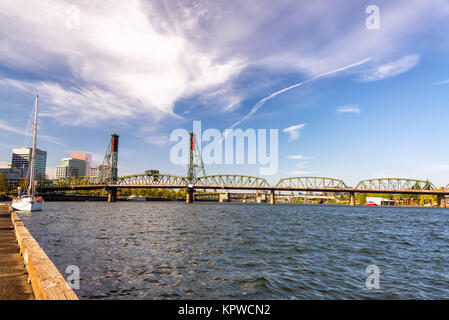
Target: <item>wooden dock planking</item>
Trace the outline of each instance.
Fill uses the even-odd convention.
[[[10,214],[7,205],[0,205],[0,300],[31,300],[35,299],[32,289],[28,281],[28,274],[25,267],[23,258],[20,254],[14,228],[10,218]]]

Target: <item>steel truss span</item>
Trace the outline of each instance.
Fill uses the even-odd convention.
[[[293,177],[287,178],[282,179],[277,183],[276,187],[281,187],[302,188],[348,188],[348,187],[343,180],[331,178],[323,177]]]
[[[116,185],[124,187],[141,186],[149,185],[150,186],[155,186],[159,185],[164,186],[172,186],[187,187],[191,184],[197,187],[204,186],[219,186],[260,187],[270,187],[270,186],[266,179],[257,177],[241,175],[216,175],[199,177],[191,181],[186,177],[177,176],[166,174],[159,174],[147,175],[144,174],[140,175],[134,175],[122,177],[119,177]],[[44,187],[64,187],[71,186],[94,185],[107,185],[107,179],[82,177],[80,178],[70,178],[54,180],[50,183],[41,186]]]
[[[237,187],[235,186],[242,187],[270,187],[270,186],[266,179],[257,177],[241,175],[213,175],[209,176],[197,177],[194,183],[197,186],[230,186]]]
[[[102,185],[105,189],[109,186],[115,188],[120,187],[127,188],[131,188],[135,187],[140,188],[147,186],[153,188],[161,187],[162,188],[194,188],[209,187],[226,189],[226,188],[274,190],[278,189],[321,190],[335,190],[344,189],[349,192],[367,192],[371,190],[379,192],[384,190],[389,192],[394,191],[422,191],[426,192],[433,191],[443,191],[438,189],[429,181],[399,178],[393,178],[373,179],[360,181],[355,188],[348,187],[344,180],[324,177],[294,177],[281,179],[275,186],[271,186],[265,178],[241,175],[213,175],[198,177],[191,181],[188,177],[184,177],[167,174],[154,174],[150,175],[142,174],[122,177],[118,178],[116,183],[111,183],[107,178],[95,177],[70,177],[61,179],[47,180],[43,181],[40,185],[40,190],[86,189],[99,189]],[[449,190],[449,185],[444,189]]]
[[[355,189],[359,189],[386,190],[436,190],[435,186],[429,181],[411,179],[395,178],[384,178],[380,179],[376,179],[364,180],[359,182]]]
[[[170,186],[179,186],[181,187],[187,185],[187,178],[185,177],[175,176],[167,174],[154,174],[152,175],[136,175],[121,177],[118,180],[117,184],[124,187],[128,186],[145,185],[153,185]]]

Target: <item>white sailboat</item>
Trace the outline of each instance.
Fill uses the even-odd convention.
[[[28,193],[20,194],[12,200],[12,205],[13,209],[21,211],[39,211],[43,210],[43,205],[44,201],[42,197],[36,197],[36,182],[35,184],[36,177],[35,167],[36,161],[36,150],[37,130],[38,108],[38,96],[36,93],[35,110],[35,114],[33,136],[33,140],[32,157],[30,167],[30,176],[28,189]]]

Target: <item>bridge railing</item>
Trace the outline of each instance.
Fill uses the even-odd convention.
[[[331,178],[323,177],[292,177],[290,178],[284,178],[279,181],[276,186],[279,187],[305,188],[349,188],[343,180]]]
[[[429,181],[419,180],[414,179],[392,178],[382,178],[380,179],[372,179],[360,181],[356,187],[356,189],[361,189],[384,190],[436,190],[435,186]]]

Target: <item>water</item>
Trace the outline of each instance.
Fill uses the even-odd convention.
[[[142,203],[120,202],[112,204],[93,202],[46,202],[44,211],[20,215],[27,227],[64,276],[68,265],[78,265],[81,274],[80,289],[75,292],[84,299],[449,299],[449,210],[433,208],[394,208],[283,204],[278,205],[238,203],[211,203],[147,202]],[[375,264],[380,270],[380,289],[369,290],[364,286],[367,278],[366,267]]]

